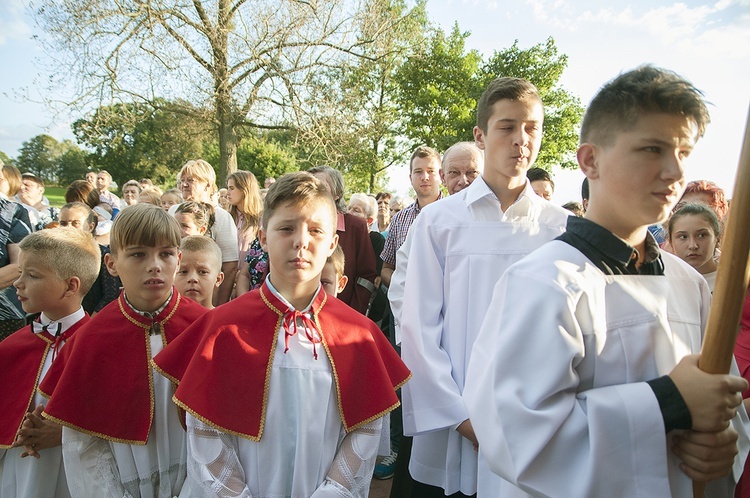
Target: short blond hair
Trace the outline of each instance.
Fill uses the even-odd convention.
[[[78,277],[81,283],[79,292],[82,297],[89,291],[99,274],[101,266],[101,252],[97,243],[90,233],[71,227],[61,227],[53,229],[37,231],[27,236],[20,242],[19,247],[24,254],[37,256],[44,263],[46,267],[53,271],[60,280],[66,280],[74,276]]]
[[[334,268],[336,274],[336,278],[340,278],[344,276],[345,266],[345,255],[341,247],[337,244],[332,254],[326,259],[326,264],[332,264]]]
[[[212,238],[200,235],[191,235],[182,239],[180,247],[181,252],[184,253],[190,252],[195,253],[199,252],[207,254],[209,257],[211,267],[217,271],[217,273],[221,271],[222,263],[222,253],[220,248],[218,245]]]
[[[295,172],[284,175],[271,185],[265,198],[262,219],[262,226],[264,230],[268,228],[268,222],[278,208],[289,204],[295,206],[304,205],[313,201],[320,201],[331,209],[333,220],[332,230],[335,234],[337,219],[337,211],[335,202],[326,185],[312,174],[308,172]]]
[[[179,247],[181,239],[180,227],[177,221],[163,209],[151,204],[139,203],[122,210],[115,219],[110,234],[110,251],[114,255],[122,248],[129,246],[136,246],[155,247],[160,246]]]
[[[210,186],[215,186],[216,180],[216,174],[212,165],[203,159],[197,159],[195,160],[191,160],[184,164],[177,176],[178,182],[185,176],[192,177],[201,181],[207,182]]]

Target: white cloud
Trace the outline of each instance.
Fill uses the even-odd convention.
[[[741,58],[750,55],[750,12],[747,8],[750,4],[750,0],[719,0],[712,4],[691,7],[681,2],[647,8],[634,7],[630,4],[620,9],[611,6],[605,8],[581,10],[566,0],[527,0],[527,4],[531,7],[536,19],[556,28],[568,31],[579,31],[583,24],[624,28],[634,33],[640,30],[657,39],[664,45],[677,47],[686,53],[697,52],[704,54],[720,51],[724,57]]]
[[[26,6],[24,0],[4,0],[0,6],[0,46],[6,44],[9,40],[27,38],[31,35],[31,28],[27,22],[25,12]]]

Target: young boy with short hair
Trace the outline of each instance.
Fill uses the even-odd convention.
[[[475,447],[476,443],[471,420],[464,403],[465,376],[471,349],[489,305],[492,289],[508,267],[563,232],[568,213],[535,194],[525,174],[536,158],[542,141],[544,108],[535,86],[524,79],[501,77],[488,84],[477,105],[477,124],[474,129],[475,142],[485,156],[483,174],[465,188],[447,198],[425,207],[410,228],[407,244],[411,244],[405,274],[400,316],[403,359],[413,373],[413,380],[402,389],[404,433],[413,437],[409,471],[415,481],[411,496],[417,498],[473,496],[476,492],[480,463]]]
[[[153,360],[166,376],[179,384],[173,400],[187,412],[189,485],[199,487],[206,496],[215,493],[225,496],[367,496],[378,445],[383,416],[398,406],[395,390],[407,380],[410,373],[373,323],[339,300],[329,298],[320,285],[320,275],[326,260],[336,248],[336,207],[325,185],[306,171],[284,175],[270,187],[265,203],[259,240],[269,255],[270,273],[262,286],[209,312]]]
[[[674,255],[661,253],[647,226],[666,219],[684,187],[684,162],[710,120],[702,94],[677,74],[647,65],[623,74],[606,84],[592,100],[584,117],[577,159],[590,184],[590,201],[584,218],[569,217],[566,233],[511,267],[495,288],[489,311],[472,351],[464,395],[482,455],[498,477],[491,489],[495,496],[692,496],[691,478],[709,481],[706,497],[731,496],[747,450],[746,412],[738,407],[747,382],[738,376],[705,374],[698,367],[698,357],[711,296],[704,278]]]
[[[20,243],[19,267],[21,272],[14,285],[24,311],[37,315],[33,322],[0,342],[0,467],[0,498],[11,498],[25,496],[57,498],[70,496],[62,463],[61,440],[61,427],[53,422],[40,420],[43,400],[36,392],[39,383],[45,376],[65,345],[89,319],[80,304],[99,273],[100,255],[98,246],[90,234],[71,228],[62,228],[54,230],[43,230],[28,236]]]
[[[185,438],[176,407],[170,402],[174,387],[169,381],[153,373],[150,363],[151,358],[180,334],[185,328],[207,310],[189,299],[183,299],[173,286],[175,274],[180,261],[180,229],[174,218],[161,208],[148,204],[137,204],[122,211],[113,224],[111,236],[111,253],[106,256],[107,270],[121,278],[123,290],[118,299],[105,307],[80,330],[64,358],[64,371],[55,363],[38,390],[51,396],[44,412],[45,417],[62,425],[63,458],[71,494],[76,497],[121,496],[170,498],[180,493],[185,476]]]
[[[321,284],[326,293],[331,296],[335,297],[344,289],[348,282],[348,278],[344,273],[345,261],[345,257],[342,249],[337,245],[332,255],[328,257],[321,273]]]
[[[221,270],[222,262],[221,250],[213,239],[199,235],[192,235],[183,238],[180,247],[181,259],[175,279],[175,286],[181,295],[192,299],[202,306],[208,309],[214,309],[212,301],[213,295],[225,277]]]

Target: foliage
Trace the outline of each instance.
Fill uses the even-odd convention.
[[[58,184],[62,186],[68,185],[78,179],[84,178],[88,170],[87,159],[88,153],[78,147],[70,140],[64,140],[60,145],[62,151],[57,162],[57,168]]]
[[[0,151],[0,162],[1,160],[3,164],[14,164],[14,161],[6,154],[2,151]]]
[[[47,183],[57,183],[57,161],[61,154],[60,144],[50,135],[43,134],[38,135],[23,143],[20,149],[16,164],[21,172],[31,172]]]
[[[434,30],[422,49],[408,58],[398,71],[397,80],[400,87],[398,103],[403,112],[405,121],[403,131],[413,148],[419,145],[428,145],[442,151],[458,141],[473,140],[472,132],[477,98],[476,81],[482,57],[476,50],[466,51],[465,42],[470,33],[461,31],[456,23],[448,36],[440,29]]]
[[[294,153],[278,143],[261,136],[244,138],[237,151],[239,169],[252,172],[257,178],[261,186],[268,177],[276,178],[286,173],[298,170]]]
[[[117,106],[124,101],[158,107],[159,98],[187,104],[180,110],[211,126],[218,143],[221,179],[236,169],[236,152],[242,128],[271,129],[295,127],[309,94],[308,88],[315,73],[323,68],[336,66],[345,58],[362,56],[362,48],[390,29],[389,16],[380,16],[379,3],[362,0],[258,0],[251,2],[243,0],[165,0],[157,2],[135,2],[128,0],[39,0],[35,6],[35,19],[47,35],[46,51],[50,56],[49,87],[75,88],[75,99],[70,103],[82,108]]]
[[[558,164],[565,168],[576,168],[577,164],[573,155],[578,143],[577,129],[584,111],[579,98],[559,86],[559,81],[567,65],[567,55],[559,54],[553,38],[549,37],[545,42],[524,50],[519,49],[517,39],[511,47],[494,53],[483,66],[480,73],[480,88],[484,88],[494,79],[501,76],[510,76],[524,78],[535,84],[545,107],[545,115],[543,143],[535,165],[549,169],[553,165]]]
[[[151,178],[156,184],[162,184],[174,178],[175,173],[187,160],[202,157],[204,142],[209,140],[209,130],[204,124],[181,112],[186,104],[168,102],[159,98],[155,106],[133,103],[101,107],[89,116],[73,122],[73,131],[78,141],[93,149],[88,161],[97,170],[106,169],[120,186],[129,179]]]
[[[427,22],[425,3],[421,1],[410,9],[404,0],[370,0],[381,6],[376,9],[389,19],[383,21],[392,25],[391,29],[377,37],[374,42],[364,46],[365,57],[350,60],[346,63],[318,74],[312,90],[314,106],[307,111],[305,125],[300,128],[298,135],[303,162],[310,165],[327,164],[338,168],[344,173],[349,191],[374,191],[384,183],[385,177],[383,173],[388,167],[401,161],[408,152],[408,144],[400,137],[402,113],[397,100],[399,89],[395,77],[398,70],[423,41]],[[362,36],[370,36],[362,26]]]

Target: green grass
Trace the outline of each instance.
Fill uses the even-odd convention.
[[[65,197],[64,197],[67,187],[51,187],[45,187],[45,195],[49,200],[51,206],[61,208],[65,203]]]

